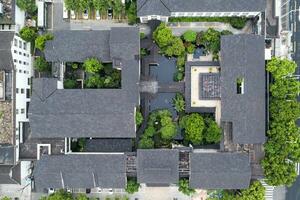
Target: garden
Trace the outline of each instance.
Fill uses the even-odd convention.
[[[88,58],[82,63],[66,63],[66,69],[64,81],[64,89],[87,88],[121,88],[121,71],[116,69],[112,67],[112,63],[103,63],[96,58]]]
[[[220,142],[221,138],[221,129],[217,124],[211,115],[202,115],[198,113],[193,113],[189,114],[185,113],[185,101],[183,95],[178,92],[173,99],[173,105],[178,114],[176,118],[173,118],[171,111],[168,109],[161,109],[151,112],[148,118],[147,126],[140,138],[138,145],[138,148],[144,149],[161,148],[170,148],[173,143],[177,144],[181,144],[187,146],[190,144],[195,145],[201,145],[216,144]],[[183,137],[177,137],[181,135]]]
[[[205,31],[197,32],[190,30],[186,31],[181,37],[174,36],[171,29],[164,23],[161,23],[156,29],[153,33],[153,39],[156,43],[160,49],[160,53],[165,56],[170,57],[176,57],[176,68],[177,70],[174,75],[174,81],[182,81],[184,78],[184,68],[185,62],[187,58],[187,54],[194,54],[195,50],[200,48],[203,49],[205,54],[212,54],[213,60],[219,60],[220,42],[222,35],[228,35],[232,34],[230,31],[226,30],[221,31],[221,32],[211,28]]]

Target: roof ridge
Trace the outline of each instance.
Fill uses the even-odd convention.
[[[169,12],[171,12],[171,11],[163,1],[164,0],[160,0],[160,1]]]

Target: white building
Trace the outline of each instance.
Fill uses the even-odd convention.
[[[137,15],[140,19],[141,23],[146,23],[147,21],[155,19],[167,22],[169,17],[214,17],[237,16],[254,17],[258,15],[265,10],[266,6],[265,0],[221,0],[223,1],[215,0],[156,0],[137,0]]]

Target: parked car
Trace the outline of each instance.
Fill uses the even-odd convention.
[[[86,8],[83,13],[83,19],[88,19],[88,10]]]
[[[114,9],[110,8],[108,10],[108,19],[111,20],[113,16],[113,10]]]
[[[75,11],[71,10],[70,14],[71,12],[71,19],[75,19],[76,18]]]
[[[97,9],[96,14],[96,20],[100,20],[101,18],[100,13]]]

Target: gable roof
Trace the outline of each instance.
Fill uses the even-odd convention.
[[[0,143],[0,165],[12,165],[16,162],[14,160],[15,152],[15,147],[11,145],[1,145]]]
[[[13,43],[14,32],[6,31],[0,31],[0,36],[1,40],[0,45],[0,70],[5,70],[9,71],[13,69],[13,66],[11,49],[12,41]]]
[[[33,172],[35,185],[35,189],[38,191],[42,191],[46,188],[93,188],[97,187],[104,188],[125,188],[126,182],[126,171],[125,164],[126,156],[123,154],[118,154],[80,154],[58,155],[43,155],[40,160],[37,161]]]
[[[190,187],[194,188],[213,189],[239,189],[248,188],[250,183],[251,175],[251,171],[249,158],[248,154],[242,153],[228,153],[214,152],[212,153],[205,152],[201,153],[190,153]]]
[[[171,16],[171,12],[260,12],[265,10],[266,4],[265,0],[188,0],[190,1],[184,0],[137,0],[137,16],[157,15],[166,16]]]
[[[159,149],[151,149],[146,150],[138,149],[137,152],[137,179],[139,183],[156,184],[166,184],[177,183],[179,178],[179,170],[178,172],[179,164],[179,150]]]
[[[21,175],[20,163],[16,165],[0,165],[0,184],[20,184],[21,180]]]
[[[233,130],[232,134],[234,143],[243,144],[250,144],[265,143],[266,122],[266,96],[265,92],[266,88],[265,84],[266,80],[264,49],[264,36],[248,35],[237,35],[225,36],[221,38],[221,105],[222,109],[221,116],[221,121],[228,122],[232,122]],[[237,94],[237,78],[244,78],[244,94]]]

